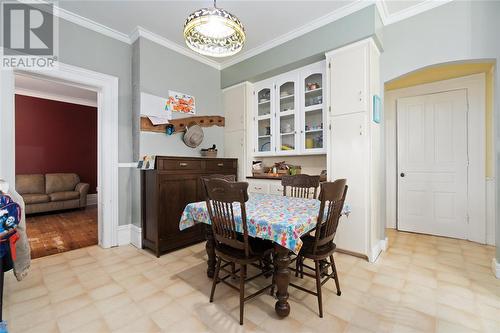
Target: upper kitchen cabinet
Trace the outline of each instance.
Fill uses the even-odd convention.
[[[302,154],[322,154],[326,152],[325,141],[325,133],[326,115],[324,105],[326,105],[324,96],[325,76],[325,62],[322,61],[306,67],[300,70],[301,94],[301,106],[300,110],[301,118],[300,125],[301,123],[301,148],[300,150]]]
[[[331,115],[339,115],[360,112],[369,110],[367,101],[368,93],[369,53],[369,45],[365,43],[355,45],[351,45],[341,49],[333,51],[329,53],[330,58],[329,62],[332,75],[332,79],[339,83],[334,89],[331,89]]]
[[[291,154],[297,152],[299,138],[297,134],[297,129],[299,122],[299,116],[298,112],[299,108],[298,101],[298,76],[295,72],[291,74],[281,76],[276,82],[277,97],[276,98],[276,126],[279,134],[276,139],[276,145],[275,150],[277,154]]]
[[[325,82],[325,62],[323,61],[254,84],[254,110],[253,133],[255,146],[253,148],[254,156],[320,154],[326,154],[324,125],[325,121],[323,86]]]
[[[261,155],[273,155],[275,152],[275,141],[273,136],[275,133],[275,111],[276,97],[275,82],[272,80],[267,80],[254,85],[254,101],[255,109],[254,120],[255,124],[254,129],[255,136],[254,137],[254,153]]]

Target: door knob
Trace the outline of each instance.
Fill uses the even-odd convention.
[[[400,175],[401,177],[405,177],[405,173],[401,173]]]

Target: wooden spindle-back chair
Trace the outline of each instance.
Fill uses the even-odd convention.
[[[320,182],[320,176],[312,176],[304,174],[300,174],[298,175],[286,175],[282,177],[281,183],[283,187],[283,195],[286,196],[288,192],[287,193],[287,188],[289,188],[289,196],[301,198],[311,198],[312,193],[312,198],[317,198],[317,190],[319,186]]]
[[[208,196],[206,202],[212,225],[212,228],[215,240],[216,268],[210,296],[210,302],[213,302],[216,285],[220,282],[224,283],[240,292],[240,324],[243,325],[244,302],[266,291],[271,285],[266,286],[253,294],[245,297],[245,283],[272,271],[263,271],[249,278],[246,277],[247,270],[247,266],[261,261],[272,249],[272,245],[268,248],[256,248],[250,244],[248,232],[245,203],[248,201],[248,183],[244,182],[228,182],[226,179],[205,179],[204,181]],[[240,280],[239,288],[226,281],[227,278],[239,272]],[[238,263],[240,267],[238,271],[229,272],[223,269],[228,265],[233,265]],[[228,273],[225,277],[221,278],[219,276],[221,269]]]
[[[321,184],[321,190],[319,199],[321,202],[314,235],[309,234],[302,237],[303,245],[296,259],[296,268],[292,269],[301,277],[305,275],[316,279],[316,292],[311,291],[293,283],[289,284],[296,288],[314,295],[318,297],[319,317],[323,317],[321,286],[332,278],[335,280],[337,295],[340,296],[341,294],[338,276],[333,255],[337,246],[333,242],[342,212],[348,188],[345,179],[340,179],[333,182],[326,182]],[[315,264],[314,268],[309,266],[304,263],[305,258],[313,260]],[[315,274],[304,272],[304,267],[314,271]],[[332,273],[327,273],[330,266],[332,269]],[[322,276],[326,276],[325,280],[321,281]]]
[[[226,180],[230,182],[235,182],[236,180],[236,175],[232,175],[214,174],[210,174],[212,175],[207,175],[201,176],[202,185],[205,200],[207,197],[207,192],[205,184],[205,181],[211,179],[222,179]]]

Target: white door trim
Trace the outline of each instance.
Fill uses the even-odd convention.
[[[98,209],[99,245],[106,248],[118,245],[117,234],[118,218],[118,78],[116,77],[65,64],[59,62],[58,67],[51,70],[43,71],[35,71],[25,70],[21,71],[5,70],[0,71],[0,103],[1,108],[0,117],[0,157],[0,177],[5,179],[12,184],[15,184],[15,116],[14,104],[15,84],[14,78],[16,73],[38,76],[51,80],[69,82],[97,92],[98,122]]]
[[[481,243],[486,243],[486,189],[485,160],[486,156],[485,135],[485,74],[481,73],[464,77],[447,80],[385,92],[386,177],[387,181],[387,228],[396,228],[397,218],[397,141],[396,102],[398,98],[415,96],[453,90],[463,89],[467,90],[469,108],[468,117],[468,151],[469,157],[468,180],[468,210],[469,222],[467,234],[467,239]]]

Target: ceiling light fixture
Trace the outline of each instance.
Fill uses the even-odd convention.
[[[209,56],[216,57],[225,57],[233,55],[241,51],[245,41],[245,31],[243,26],[239,19],[235,16],[223,9],[216,7],[216,1],[214,0],[214,8],[203,8],[196,11],[189,15],[186,20],[184,26],[184,37],[188,47],[198,53]]]

